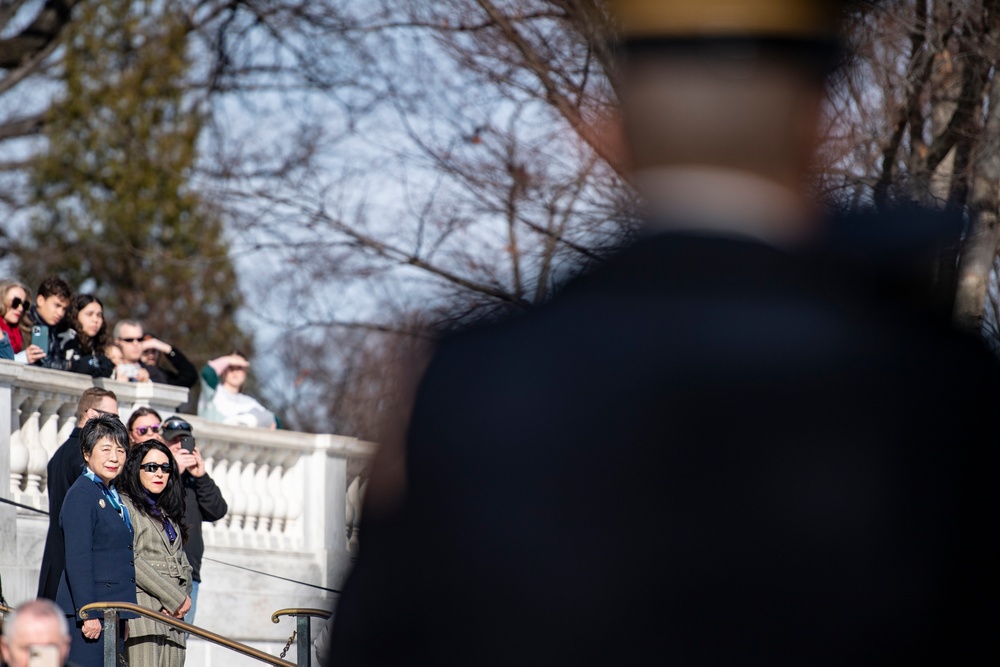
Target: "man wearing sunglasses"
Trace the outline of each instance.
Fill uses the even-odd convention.
[[[177,416],[171,416],[160,424],[159,435],[173,454],[185,491],[185,522],[189,530],[184,549],[192,568],[193,587],[191,593],[191,608],[185,616],[187,622],[194,623],[201,577],[200,568],[204,551],[202,521],[214,522],[224,517],[228,510],[228,506],[219,488],[207,473],[203,459],[195,444],[191,423]]]
[[[38,597],[55,600],[61,575],[65,567],[64,537],[59,525],[59,515],[67,492],[80,475],[84,465],[79,439],[83,426],[91,419],[103,414],[118,415],[117,396],[111,391],[96,387],[92,387],[85,390],[79,400],[77,410],[77,424],[66,441],[56,450],[48,464],[46,482],[49,500],[49,524],[39,579]]]
[[[125,364],[133,364],[147,371],[152,382],[192,388],[198,380],[198,371],[182,352],[175,347],[145,333],[141,322],[134,320],[122,320],[115,325],[114,332],[115,340],[122,350]],[[159,365],[163,356],[170,362],[171,368]]]

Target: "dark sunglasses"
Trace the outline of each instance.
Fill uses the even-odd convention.
[[[139,465],[140,469],[148,473],[155,473],[158,469],[165,474],[170,474],[172,470],[172,465],[168,463],[159,464],[155,463],[147,463]]]
[[[142,341],[142,338],[119,338],[120,341],[128,343],[137,343]]]
[[[137,427],[136,430],[140,436],[145,436],[149,431],[155,434],[160,432],[161,428],[161,424],[153,424],[155,425],[143,426]]]
[[[20,308],[27,309],[30,307],[29,301],[26,299],[22,299],[18,297],[13,297],[10,307],[12,309],[16,309]]]
[[[161,425],[161,429],[166,430],[185,430],[192,431],[192,426],[188,422],[180,420],[170,420],[165,423]]]

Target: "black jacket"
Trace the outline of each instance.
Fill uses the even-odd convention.
[[[79,440],[82,429],[76,426],[68,438],[55,452],[47,465],[47,478],[46,483],[49,501],[49,522],[39,579],[38,596],[55,601],[61,576],[65,567],[64,542],[63,532],[59,525],[59,516],[67,492],[81,474],[84,466]]]
[[[192,388],[198,381],[198,371],[182,352],[173,346],[170,353],[166,357],[177,371],[173,371],[158,365],[141,364],[149,373],[152,382]]]

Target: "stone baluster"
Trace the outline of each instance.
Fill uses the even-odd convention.
[[[206,461],[206,467],[219,489],[228,506],[227,514],[221,519],[215,523],[216,532],[224,532],[228,534],[232,521],[233,511],[233,496],[232,491],[229,485],[229,462],[223,457],[212,456],[210,459],[212,463],[212,467],[208,469],[208,461]]]
[[[11,408],[10,466],[10,492],[12,497],[18,497],[21,491],[22,483],[27,473],[29,458],[29,451],[24,442],[22,430],[26,418],[25,407],[30,410],[30,396],[23,388],[15,388],[12,393]]]
[[[64,404],[64,397],[54,396],[43,402],[40,407],[40,443],[45,453],[46,463],[58,447],[61,442],[59,438],[59,410]]]
[[[271,465],[265,460],[258,465],[253,484],[256,494],[260,501],[257,513],[258,517],[257,532],[263,537],[265,542],[272,525],[275,502],[268,484]]]
[[[281,539],[285,530],[288,508],[288,503],[284,493],[283,478],[287,469],[280,462],[271,467],[267,482],[268,494],[273,500],[273,504],[270,531],[277,541]]]
[[[244,539],[248,539],[256,533],[261,503],[259,495],[255,486],[255,480],[258,464],[256,458],[261,453],[256,450],[250,450],[243,465],[243,469],[240,478],[240,485],[245,499],[244,522],[243,527]]]
[[[312,490],[308,489],[304,481],[305,476],[304,472],[309,460],[307,457],[300,457],[288,471],[283,481],[283,495],[287,500],[287,509],[284,532],[289,543],[294,548],[301,548],[304,543],[302,521],[303,497]]]
[[[241,454],[238,449],[234,449],[229,459],[229,464],[226,478],[229,494],[227,498],[229,509],[228,513],[229,519],[228,525],[231,534],[234,538],[240,534],[244,525],[247,504],[241,481],[243,470],[243,462],[241,458]]]
[[[23,481],[24,493],[30,499],[37,499],[41,494],[41,480],[48,458],[47,453],[41,443],[41,433],[40,424],[43,405],[48,401],[38,395],[23,404],[22,410],[29,415],[21,431],[22,441],[28,452],[28,460]]]
[[[76,409],[79,398],[71,398],[60,405],[58,411],[59,427],[58,431],[56,448],[67,440],[76,426],[77,420]]]

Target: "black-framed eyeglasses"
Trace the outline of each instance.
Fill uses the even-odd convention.
[[[90,408],[99,414],[102,415],[110,415],[115,417],[119,419],[120,421],[120,417],[117,413],[108,411],[101,410],[97,408]]]
[[[22,299],[19,297],[13,297],[10,307],[12,309],[17,309],[19,308],[28,309],[30,305],[28,299]]]
[[[139,466],[141,470],[151,474],[155,473],[159,469],[164,474],[170,474],[172,470],[172,465],[169,463],[156,464],[158,463],[146,463]]]
[[[136,432],[141,436],[145,436],[149,431],[155,434],[160,432],[161,428],[161,424],[154,424],[152,425],[136,427]]]
[[[122,342],[131,343],[138,343],[142,341],[142,338],[136,337],[132,338],[119,338],[118,340]]]
[[[188,422],[181,420],[170,420],[160,425],[162,430],[183,430],[192,431],[192,426]]]

